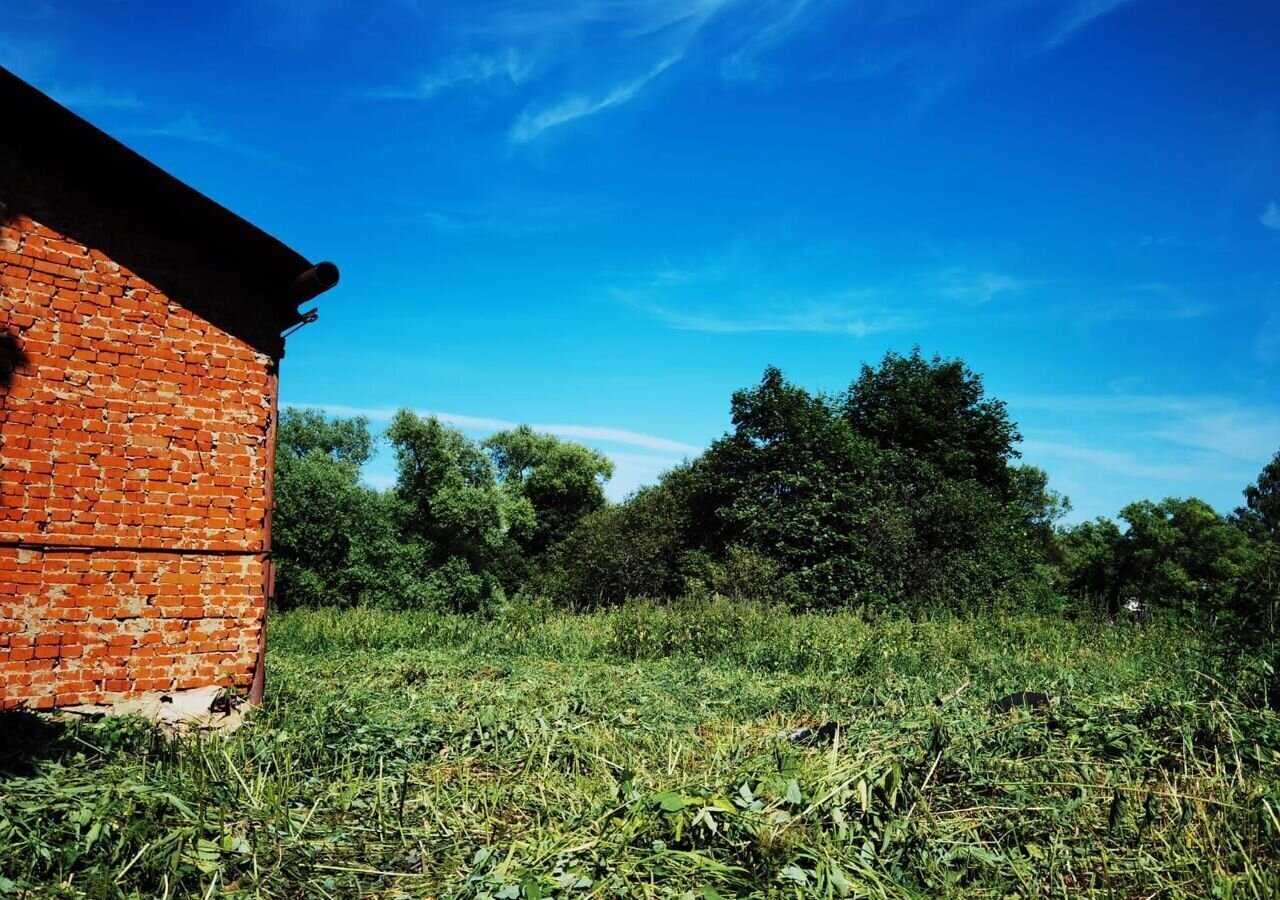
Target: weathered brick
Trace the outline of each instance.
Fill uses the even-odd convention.
[[[255,668],[265,584],[263,563],[273,400],[267,390],[273,359],[193,313],[103,252],[21,216],[3,224],[8,247],[0,252],[0,332],[16,335],[28,360],[0,401],[0,458],[6,472],[0,493],[0,708],[41,707],[113,700],[131,693],[218,684],[246,688]],[[122,550],[19,549],[18,540]],[[171,552],[141,552],[139,546]]]

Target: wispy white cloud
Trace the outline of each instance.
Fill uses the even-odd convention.
[[[569,438],[616,443],[661,452],[694,454],[702,451],[698,446],[657,436],[606,426],[552,423],[527,423],[533,430]],[[418,409],[417,414],[424,417],[433,416],[446,423],[461,429],[490,432],[515,428],[522,424],[503,419]],[[342,405],[289,403],[288,406],[317,408],[331,416],[362,416],[374,422],[389,422],[399,409],[391,407],[355,407]]]
[[[676,329],[724,334],[774,332],[845,334],[857,337],[911,329],[940,329],[972,323],[975,316],[994,327],[1042,327],[1048,319],[1077,332],[1128,322],[1175,322],[1221,314],[1231,309],[1230,284],[1205,282],[1184,284],[1159,282],[1110,284],[1095,280],[1010,271],[991,259],[969,264],[924,268],[879,280],[859,280],[857,269],[843,266],[836,257],[822,259],[818,268],[808,253],[819,240],[809,235],[803,245],[792,245],[783,232],[766,238],[739,239],[721,253],[698,262],[664,260],[650,270],[615,275],[613,298]],[[965,255],[966,251],[940,250],[930,255],[940,261]]]
[[[125,129],[124,133],[139,136],[168,138],[224,147],[229,140],[225,134],[210,129],[188,111],[178,118],[162,124],[146,126],[135,126]]]
[[[506,137],[510,145],[527,145],[548,132],[634,101],[652,81],[684,57],[701,31],[722,9],[736,4],[749,5],[748,0],[500,0],[470,8],[466,16],[444,29],[444,36],[452,42],[452,56],[425,76],[404,86],[384,87],[365,92],[367,96],[384,99],[431,99],[450,89],[466,85],[500,85],[534,94],[507,129]]]
[[[1265,364],[1270,365],[1280,362],[1280,304],[1276,309],[1270,313],[1260,328],[1254,342],[1254,352],[1256,359]]]
[[[519,85],[530,77],[535,68],[531,60],[514,48],[507,48],[498,52],[485,54],[475,53],[451,57],[434,70],[409,85],[379,88],[368,91],[364,94],[372,99],[429,101],[442,93],[464,85],[495,84],[508,87]]]
[[[1181,445],[1206,450],[1223,457],[1243,461],[1251,461],[1267,457],[1280,447],[1280,414],[1275,410],[1243,408],[1236,404],[1224,403],[1213,407],[1188,404],[1181,406],[1169,424],[1155,428],[1151,434]]]
[[[550,201],[524,197],[509,198],[468,208],[452,210],[429,210],[420,214],[421,219],[439,235],[455,237],[476,234],[486,234],[517,238],[559,233],[580,228],[607,220],[613,213],[612,207],[578,200],[558,198]]]
[[[63,105],[73,109],[91,110],[98,109],[135,110],[144,108],[144,103],[135,95],[94,84],[75,86],[54,85],[48,92],[51,97]]]
[[[1280,205],[1275,201],[1270,201],[1259,218],[1260,223],[1269,229],[1280,230]]]
[[[557,39],[574,39],[585,31],[600,31],[617,34],[633,40],[685,27],[700,25],[721,9],[732,4],[736,0],[549,0],[501,0],[486,7],[483,13],[471,17],[459,28],[467,37],[499,41],[539,43]]]
[[[678,54],[664,58],[639,77],[614,87],[602,96],[570,95],[543,109],[528,108],[520,114],[512,127],[510,137],[513,143],[521,144],[533,141],[549,130],[602,112],[626,103],[638,97],[646,85],[680,60],[682,56]]]
[[[1076,325],[1090,326],[1121,321],[1185,320],[1204,317],[1212,311],[1212,307],[1201,299],[1202,285],[1184,285],[1159,282],[1110,285],[1083,285],[1086,299],[1072,298],[1072,308]]]
[[[1155,463],[1130,453],[1062,442],[1039,440],[1026,440],[1019,446],[1025,458],[1063,460],[1084,463],[1100,471],[1135,479],[1191,481],[1203,474],[1196,466],[1184,463],[1180,464]]]
[[[442,20],[443,61],[399,83],[362,92],[371,99],[430,100],[456,88],[484,86],[526,94],[523,110],[505,128],[509,145],[528,145],[549,132],[633,102],[654,79],[683,59],[681,78],[693,77],[715,67],[727,82],[746,83],[786,80],[894,78],[926,102],[1011,60],[1009,48],[1024,47],[1023,57],[1067,43],[1096,21],[1133,0],[979,0],[965,5],[941,0],[680,0],[496,0],[467,7],[466,14]]]
[[[1031,408],[1076,416],[1096,417],[1098,421],[1109,423],[1107,430],[1146,440],[1155,439],[1186,448],[1208,452],[1225,459],[1251,462],[1269,457],[1280,444],[1280,406],[1249,404],[1230,397],[1122,394],[1086,395],[1065,395],[1016,396],[1009,399],[1010,409]]]
[[[984,305],[1002,295],[1022,293],[1029,285],[1028,281],[1007,274],[987,271],[974,273],[963,269],[948,269],[941,274],[941,292],[945,297],[972,305]]]
[[[1076,0],[1059,18],[1049,38],[1044,42],[1043,49],[1050,50],[1064,45],[1097,20],[1134,1],[1132,0]]]
[[[1145,496],[1201,496],[1225,512],[1239,502],[1240,490],[1253,479],[1280,444],[1280,406],[1228,397],[1106,393],[1093,395],[1005,396],[1012,414],[1022,424],[1024,461],[1045,467],[1074,500],[1076,519],[1115,514],[1122,505]]]
[[[768,50],[782,43],[801,30],[810,20],[809,13],[824,5],[814,0],[783,0],[783,2],[762,4],[770,14],[754,27],[747,30],[741,45],[724,57],[720,66],[721,77],[731,81],[754,81],[761,77],[762,57]]]
[[[803,256],[813,245],[812,240],[788,253],[782,241],[739,240],[723,252],[697,265],[665,263],[646,273],[634,273],[614,290],[615,298],[674,329],[719,334],[781,333],[846,335],[860,338],[876,334],[933,326],[971,315],[957,306],[998,308],[1004,301],[1041,283],[992,269],[953,267],[877,282],[841,284],[825,272],[820,285],[798,291],[777,273],[794,271],[796,260],[789,255]]]
[[[157,125],[136,126],[120,129],[119,133],[127,136],[176,140],[214,147],[246,155],[264,159],[268,156],[259,149],[244,144],[222,132],[210,128],[189,111],[177,118]]]
[[[722,334],[772,333],[802,333],[846,335],[861,338],[872,334],[907,329],[917,322],[912,317],[860,307],[855,295],[849,295],[847,301],[829,300],[822,302],[776,303],[768,310],[735,314],[707,311],[700,312],[632,302],[636,306],[677,330]]]

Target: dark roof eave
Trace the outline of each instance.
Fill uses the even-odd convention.
[[[171,175],[0,66],[0,97],[4,98],[6,120],[21,127],[5,128],[0,135],[0,146],[9,145],[25,156],[53,169],[107,210],[143,221],[164,223],[165,229],[179,229],[213,261],[244,274],[245,269],[262,284],[266,296],[277,297],[283,328],[301,321],[296,306],[337,284],[337,268],[331,263],[313,264],[287,245]],[[298,294],[298,284],[305,281],[313,292],[304,297]],[[326,277],[316,280],[313,276],[320,269]]]

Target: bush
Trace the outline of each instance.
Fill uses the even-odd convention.
[[[606,506],[584,517],[566,539],[552,550],[546,574],[537,581],[540,590],[574,607],[589,608],[616,605],[632,597],[676,597],[684,588],[683,556],[693,545],[690,492],[696,477],[689,465],[667,472],[656,486],[643,488],[622,504]]]

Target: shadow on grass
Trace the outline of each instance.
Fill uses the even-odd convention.
[[[67,723],[23,710],[0,712],[0,777],[33,775],[36,762],[61,756],[65,749],[64,741],[71,729]]]

